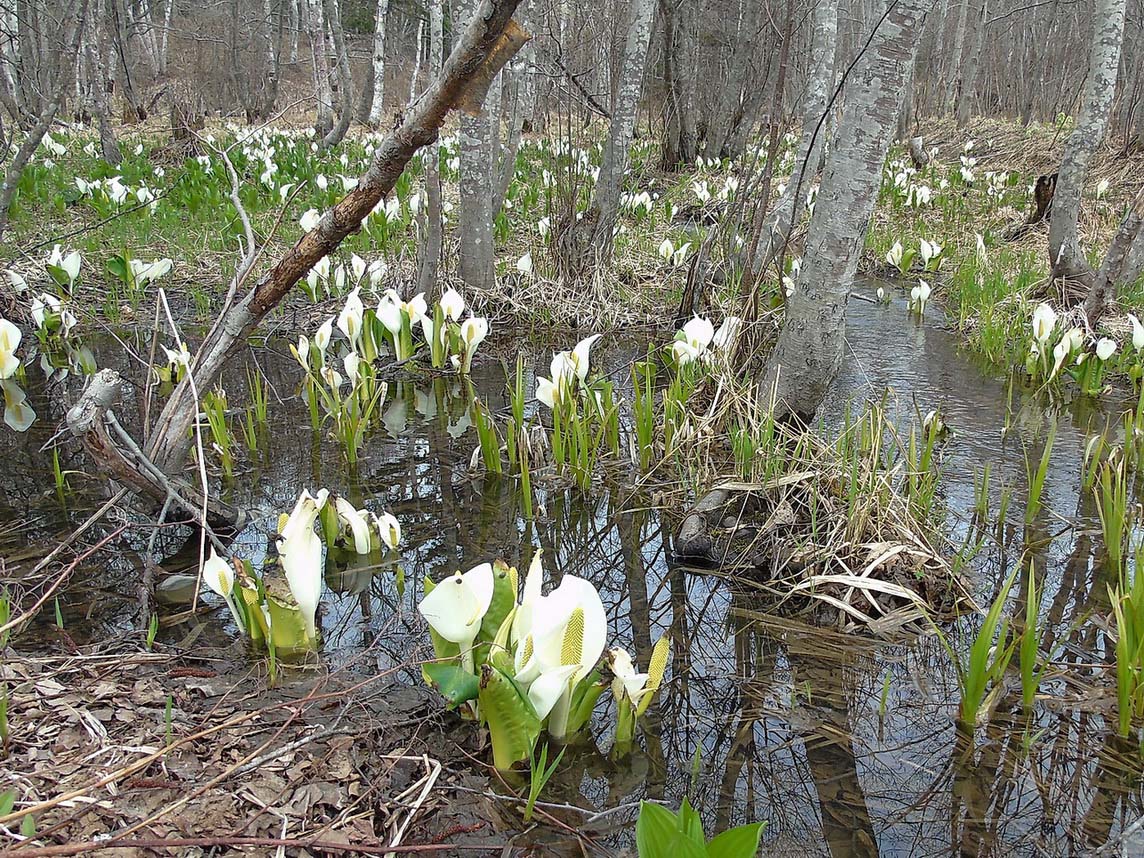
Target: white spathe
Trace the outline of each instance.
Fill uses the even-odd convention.
[[[1034,339],[1041,344],[1046,343],[1055,328],[1057,321],[1057,315],[1051,306],[1046,303],[1041,303],[1035,308],[1032,319],[1032,324]]]
[[[351,343],[355,344],[360,340],[364,315],[364,306],[360,296],[360,286],[355,286],[348,296],[345,304],[337,320],[338,327]]]
[[[380,515],[374,515],[374,522],[383,543],[392,550],[396,550],[401,540],[401,529],[399,521],[390,513],[384,512]]]
[[[447,318],[454,321],[458,321],[465,310],[465,303],[463,298],[459,292],[450,286],[442,295],[439,302],[443,315]]]
[[[369,523],[366,511],[358,509],[345,498],[338,496],[335,500],[335,507],[340,523],[348,529],[352,537],[355,551],[359,554],[369,554],[371,544]]]
[[[491,564],[483,563],[463,574],[459,572],[435,585],[432,591],[419,602],[418,611],[434,630],[443,638],[459,645],[462,651],[462,664],[469,672],[473,670],[472,645],[491,602],[494,586],[494,574]]]
[[[19,328],[12,322],[0,316],[0,379],[8,379],[16,372],[20,365],[20,359],[16,356],[16,352],[21,342],[22,334]]]
[[[322,541],[314,530],[315,521],[328,496],[327,490],[322,489],[315,498],[306,490],[302,491],[278,538],[278,552],[290,590],[301,612],[307,636],[312,641],[317,641],[316,614],[321,595],[323,583],[322,554]]]

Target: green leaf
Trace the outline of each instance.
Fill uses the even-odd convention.
[[[128,264],[126,258],[122,255],[117,254],[109,258],[106,263],[106,269],[112,276],[125,283],[129,282]]]
[[[0,794],[0,816],[6,816],[12,812],[16,798],[16,792],[14,789]]]
[[[733,828],[715,837],[707,846],[707,853],[710,858],[753,858],[757,855],[762,834],[766,823],[751,823]]]
[[[478,697],[481,713],[488,723],[495,765],[499,771],[508,771],[517,763],[530,759],[535,744],[540,734],[541,723],[530,701],[513,679],[490,665],[486,664],[481,667]]]
[[[706,846],[706,839],[699,814],[693,809],[686,798],[684,797],[678,816],[680,828],[684,835],[694,842]]]
[[[477,677],[457,664],[449,663],[429,663],[424,665],[423,672],[431,687],[435,688],[446,700],[451,708],[478,697],[479,681]]]
[[[636,829],[637,852],[640,858],[704,858],[707,854],[705,847],[701,843],[697,843],[684,832],[679,817],[660,805],[642,802]]]
[[[36,825],[34,816],[31,813],[24,816],[21,825],[21,834],[27,838],[31,838],[35,836],[36,830]]]

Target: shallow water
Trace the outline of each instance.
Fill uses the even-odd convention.
[[[670,524],[641,496],[537,491],[537,521],[524,521],[513,480],[469,477],[466,466],[476,444],[455,380],[393,384],[380,431],[367,443],[356,475],[350,475],[334,445],[314,439],[305,407],[295,396],[300,374],[288,354],[266,348],[254,356],[283,404],[273,406],[266,445],[227,491],[257,517],[236,539],[237,552],[258,564],[266,557],[269,532],[303,486],[342,491],[357,504],[395,513],[404,528],[400,565],[331,573],[321,619],[325,661],[367,671],[402,664],[429,646],[414,609],[421,581],[500,556],[521,566],[535,544],[545,548],[549,580],[577,573],[601,589],[616,644],[632,648],[643,665],[660,634],[673,635],[671,684],[651,710],[642,748],[626,760],[610,760],[612,713],[598,706],[593,738],[569,751],[543,799],[603,810],[651,796],[676,804],[686,795],[701,809],[709,832],[746,821],[767,820],[767,855],[1068,854],[1096,847],[1144,813],[1139,785],[1119,766],[1109,718],[1052,701],[1040,706],[1032,724],[1009,720],[1010,694],[970,755],[959,745],[953,724],[958,690],[948,656],[935,638],[890,646],[805,628],[793,622],[747,618],[756,606],[717,577],[695,574],[670,564]],[[990,462],[994,511],[1007,484],[1013,499],[1008,520],[982,528],[989,536],[974,565],[980,599],[990,600],[1029,539],[1051,624],[1045,643],[1085,681],[1095,681],[1091,665],[1107,659],[1104,636],[1085,618],[1094,607],[1105,609],[1092,498],[1077,491],[1083,446],[1116,412],[1085,401],[1050,407],[976,367],[932,317],[923,324],[907,318],[903,300],[886,307],[855,299],[848,310],[848,360],[825,409],[827,425],[837,425],[846,402],[887,395],[891,412],[903,422],[938,407],[953,433],[943,449],[941,494],[951,546],[971,535],[975,475]],[[5,556],[43,553],[91,507],[84,491],[99,486],[73,474],[64,513],[40,448],[62,416],[39,390],[31,395],[41,419],[26,437],[0,433],[0,451],[9,463],[2,519],[15,524],[0,539]],[[139,560],[124,549],[60,600],[68,631],[78,640],[98,640],[128,629]],[[1043,514],[1023,533],[1026,455],[1039,460],[1047,426],[1054,418],[1058,426]],[[488,360],[475,370],[475,387],[492,409],[504,408],[504,371]],[[641,346],[599,343],[596,361],[622,383]],[[602,844],[631,845],[631,811],[594,821],[588,831]],[[224,609],[203,619],[200,639],[226,646],[235,636]],[[245,368],[236,368],[225,380],[232,406],[245,402]],[[114,343],[101,343],[99,357],[139,377]],[[157,541],[165,554],[175,555],[187,534],[169,531]],[[546,371],[550,350],[528,347],[528,364]],[[151,531],[132,528],[125,537],[130,548],[143,549]],[[1046,690],[1076,696],[1077,687],[1051,678]],[[397,681],[420,685],[419,672],[406,668]],[[170,632],[173,643],[188,633],[184,623]],[[139,406],[129,401],[121,411],[129,417]]]

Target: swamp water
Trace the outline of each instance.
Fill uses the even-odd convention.
[[[1043,648],[1069,667],[1069,682],[1049,674],[1034,719],[1027,724],[1008,695],[969,753],[953,727],[959,692],[952,663],[936,636],[893,646],[758,614],[762,606],[718,577],[672,564],[669,535],[678,519],[662,517],[647,497],[618,491],[591,496],[536,487],[536,521],[524,520],[515,480],[469,476],[468,463],[477,442],[455,379],[391,382],[381,429],[368,440],[352,481],[335,445],[314,440],[305,403],[294,396],[301,374],[286,350],[257,349],[253,360],[272,386],[269,426],[259,452],[240,462],[228,499],[253,511],[256,519],[235,539],[235,551],[257,565],[265,559],[278,512],[290,509],[301,487],[340,490],[356,504],[394,513],[404,529],[399,565],[354,568],[328,575],[320,622],[324,664],[364,675],[398,666],[393,682],[421,689],[420,671],[410,661],[432,654],[415,607],[423,580],[500,557],[523,568],[534,544],[544,547],[549,582],[573,572],[597,585],[607,609],[613,645],[628,647],[646,665],[653,643],[666,632],[674,639],[668,686],[659,694],[631,757],[610,760],[613,711],[598,707],[591,739],[570,749],[541,800],[607,811],[587,826],[602,849],[632,845],[634,801],[654,797],[676,807],[685,795],[703,811],[707,831],[765,819],[765,855],[1088,854],[1114,839],[1144,813],[1139,784],[1117,754],[1112,710],[1086,704],[1085,682],[1108,686],[1106,639],[1088,615],[1108,608],[1098,568],[1099,528],[1092,496],[1079,490],[1084,443],[1116,416],[1084,402],[1051,408],[987,375],[959,351],[955,335],[910,319],[898,298],[888,307],[855,298],[849,306],[847,360],[826,410],[828,425],[838,425],[845,403],[889,394],[887,409],[902,423],[938,407],[952,433],[942,450],[941,496],[950,555],[969,539],[984,539],[972,565],[979,602],[990,602],[1029,541],[1043,588],[1041,611],[1050,618]],[[68,476],[73,491],[59,499],[43,446],[62,417],[34,388],[28,394],[41,419],[26,436],[0,435],[6,470],[0,548],[10,564],[45,553],[89,512],[100,485],[79,473]],[[75,580],[59,601],[68,632],[78,642],[98,642],[130,631],[149,529],[126,534],[131,549],[103,553],[111,561]],[[160,631],[168,645],[189,641],[244,658],[226,609]],[[1035,463],[1052,420],[1058,426],[1041,516],[1023,533],[1026,453]],[[994,516],[1005,485],[1013,492],[1006,522],[971,523],[975,476],[990,463]],[[606,337],[594,351],[594,363],[625,387],[643,347],[608,346]],[[475,387],[492,411],[507,410],[504,371],[487,359],[474,369]],[[532,834],[540,854],[580,854],[555,828]],[[96,344],[96,354],[134,379],[142,375],[115,341]],[[245,403],[245,367],[224,377],[232,407]],[[186,549],[163,563],[168,572],[185,572],[194,555]],[[187,535],[171,531],[156,544],[175,555]],[[527,366],[548,368],[548,347],[529,352]],[[1144,834],[1129,834],[1127,854],[1144,854]],[[35,628],[20,640],[21,653],[36,645]],[[146,354],[147,341],[127,340],[138,354]]]

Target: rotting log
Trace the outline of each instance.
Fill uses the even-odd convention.
[[[120,483],[140,495],[151,498],[161,505],[171,502],[197,518],[202,512],[202,492],[178,477],[166,477],[152,463],[145,461],[137,447],[130,457],[113,437],[108,427],[114,419],[113,409],[118,403],[124,382],[115,370],[103,369],[95,374],[78,402],[68,411],[66,422],[70,433],[82,443],[87,453],[106,477]],[[206,512],[208,524],[214,525],[241,526],[245,518],[242,511],[212,497],[208,497]]]
[[[454,109],[478,109],[496,74],[530,37],[512,18],[520,0],[483,0],[466,30],[461,34],[439,77],[406,112],[399,126],[380,143],[370,165],[351,192],[321,217],[319,223],[294,245],[239,299],[228,301],[192,360],[193,384],[185,377],[172,393],[158,419],[146,451],[151,461],[167,475],[182,468],[190,448],[190,428],[198,411],[193,390],[209,390],[225,364],[246,344],[248,336],[320,259],[333,252],[345,237],[360,230],[361,223],[393,188],[411,158],[422,147],[435,141],[448,114]]]

